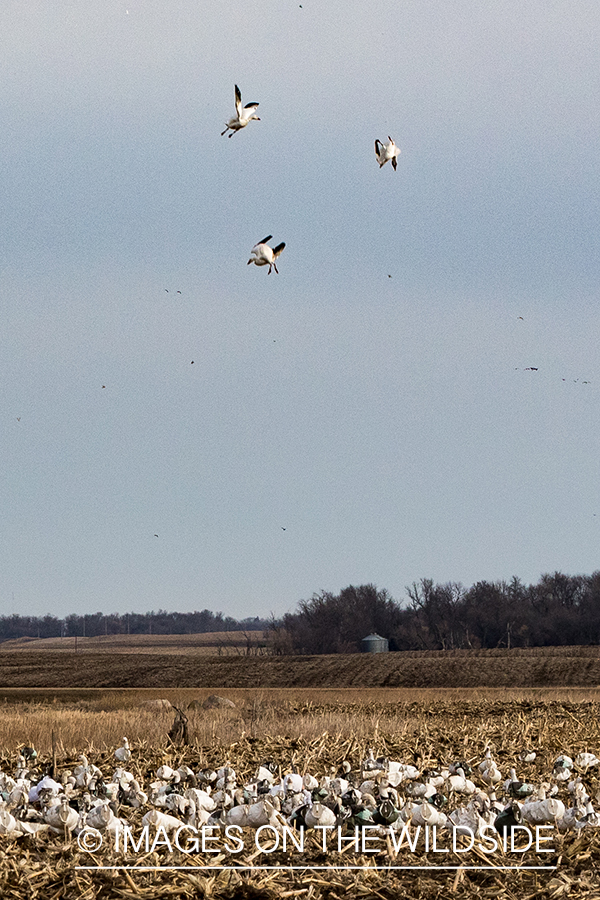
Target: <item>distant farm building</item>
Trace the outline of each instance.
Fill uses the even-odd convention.
[[[380,653],[389,651],[389,643],[387,639],[377,634],[373,633],[362,639],[361,644],[361,652],[366,653]]]

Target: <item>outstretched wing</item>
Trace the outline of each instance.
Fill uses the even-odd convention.
[[[375,151],[378,158],[379,158],[381,151],[381,146],[382,146],[380,141],[376,139],[375,142]]]
[[[273,253],[273,257],[276,258],[281,254],[286,245],[284,242],[282,242],[274,248]]]
[[[241,115],[242,110],[241,97],[241,93],[239,88],[236,83],[235,88],[235,104],[238,117],[242,116]]]
[[[254,110],[259,106],[259,102],[252,102],[250,103],[249,103],[244,106],[244,110]]]
[[[272,237],[272,235],[269,235],[263,239],[256,244],[255,246],[257,246],[261,244],[266,244]]]

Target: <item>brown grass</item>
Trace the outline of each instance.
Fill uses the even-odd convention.
[[[488,724],[499,719],[509,723],[514,710],[519,710],[519,734],[526,741],[525,723],[557,717],[557,710],[565,720],[565,738],[583,748],[576,731],[600,704],[600,689],[509,690],[353,689],[229,689],[220,693],[237,704],[234,709],[187,710],[191,700],[204,700],[213,689],[153,691],[149,690],[13,690],[5,692],[5,701],[0,707],[0,750],[6,754],[22,743],[32,745],[49,754],[53,730],[65,753],[92,747],[104,752],[120,745],[124,735],[139,746],[163,747],[175,713],[170,710],[149,710],[142,705],[147,699],[164,698],[188,713],[195,747],[223,747],[245,737],[269,739],[274,736],[290,741],[313,740],[326,734],[337,740],[349,735],[366,747],[375,742],[380,733],[398,736],[426,732],[428,720],[446,721],[448,730],[455,731],[457,710],[464,726],[470,717],[483,735]],[[600,731],[586,739],[600,747]],[[585,724],[585,732],[589,735],[590,725]],[[479,738],[485,743],[490,735]]]

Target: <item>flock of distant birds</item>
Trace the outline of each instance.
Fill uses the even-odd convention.
[[[243,106],[240,88],[235,84],[235,104],[236,114],[227,121],[222,136],[228,133],[229,138],[244,128],[253,120],[260,121],[260,117],[255,113],[260,103],[253,101]],[[278,270],[275,262],[286,246],[284,241],[272,249],[267,243],[273,238],[270,234],[253,246],[247,265],[254,263],[257,267],[269,265],[268,274],[273,270],[278,274]],[[394,169],[397,170],[397,158],[401,151],[390,136],[388,136],[388,144],[383,144],[380,140],[375,140],[375,152],[380,168],[390,161]]]
[[[110,775],[81,755],[79,765],[54,777],[42,770],[33,747],[21,747],[13,774],[0,772],[0,834],[14,836],[48,832],[62,835],[98,832],[121,836],[133,809],[144,813],[141,824],[164,829],[165,833],[207,825],[222,829],[232,825],[254,828],[267,825],[280,831],[285,827],[345,827],[352,834],[356,828],[378,828],[383,837],[399,833],[415,836],[418,826],[435,826],[460,835],[489,838],[490,829],[506,838],[518,826],[552,825],[562,833],[600,828],[600,816],[593,804],[600,802],[600,792],[590,796],[594,779],[589,778],[590,771],[597,768],[600,761],[593,752],[580,752],[574,759],[562,752],[556,759],[551,773],[536,785],[519,779],[513,766],[505,778],[488,747],[480,761],[464,759],[427,768],[424,759],[415,755],[413,763],[376,756],[372,749],[355,770],[347,759],[319,774],[283,767],[274,760],[262,759],[251,778],[241,780],[227,760],[219,768],[194,771],[186,764],[174,769],[166,764],[159,766],[147,786],[128,769],[130,762],[139,774],[143,762],[124,737],[122,746],[115,751]],[[519,755],[519,765],[530,765],[536,760],[536,752],[526,747]]]
[[[253,120],[260,121],[260,117],[256,113],[259,103],[255,101],[242,105],[242,98],[239,86],[235,84],[235,104],[236,114],[227,121],[221,136],[227,134],[230,139],[237,132],[245,128]],[[273,270],[278,274],[276,262],[286,245],[283,241],[273,248],[267,243],[273,238],[271,234],[256,243],[252,249],[247,265],[268,266],[268,275]],[[388,135],[388,143],[384,143],[378,139],[375,140],[375,155],[380,169],[389,161],[396,172],[397,168],[397,159],[401,152],[390,135]],[[538,372],[539,367],[530,366],[525,368],[524,371]],[[588,380],[580,382],[584,384],[590,384]],[[523,320],[523,316],[517,316],[518,319]],[[576,383],[580,379],[574,379]]]

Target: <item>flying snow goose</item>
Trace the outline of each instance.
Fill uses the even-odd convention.
[[[397,168],[397,158],[401,151],[395,144],[392,138],[388,136],[389,144],[382,144],[380,140],[375,140],[375,149],[376,157],[380,167],[383,167],[388,160],[390,160],[395,171]]]
[[[273,236],[269,235],[252,247],[251,257],[248,261],[248,265],[253,263],[258,266],[268,265],[269,269],[268,274],[270,274],[273,267],[275,271],[279,275],[275,260],[279,257],[285,247],[285,243],[281,243],[273,249],[267,243]]]
[[[250,103],[242,107],[241,93],[239,87],[235,84],[235,99],[236,115],[227,121],[225,130],[221,134],[221,136],[225,135],[228,131],[232,132],[227,136],[231,138],[235,132],[247,126],[252,119],[261,120],[255,113],[259,103],[255,102]]]

